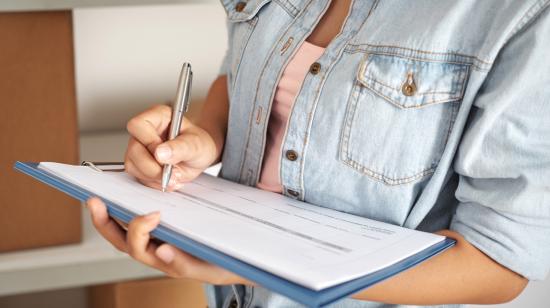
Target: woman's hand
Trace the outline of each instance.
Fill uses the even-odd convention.
[[[173,140],[165,141],[171,118],[171,108],[165,105],[158,105],[136,116],[128,122],[127,127],[130,137],[125,157],[125,168],[127,172],[135,177],[143,184],[160,190],[161,184],[162,166],[169,163],[174,166],[167,191],[172,191],[181,187],[183,183],[191,181],[195,178],[215,161],[219,152],[213,139],[208,132],[184,118],[181,126],[180,135]]]
[[[200,118],[197,126],[184,118],[179,135],[176,139],[165,142],[171,119],[171,108],[163,105],[156,106],[140,114],[129,121],[127,127],[130,137],[125,158],[125,170],[146,186],[161,189],[162,164],[170,164],[174,166],[168,189],[170,191],[177,189],[184,183],[192,180],[208,167],[220,159],[225,139],[229,105],[228,101],[227,80],[225,76],[220,76],[213,83],[205,100],[202,113],[207,116]],[[152,214],[136,218],[129,224],[127,232],[116,222],[108,216],[106,206],[97,198],[88,199],[87,205],[91,212],[93,224],[102,236],[119,250],[127,253],[135,259],[150,266],[158,269],[173,277],[185,277],[215,284],[251,283],[225,270],[195,258],[168,244],[159,245],[150,240],[149,234],[159,223],[159,214]]]
[[[119,250],[128,254],[133,258],[149,266],[159,270],[174,278],[187,278],[201,281],[206,283],[223,285],[228,284],[250,284],[252,283],[226,270],[198,259],[168,244],[163,244],[159,245],[151,241],[149,233],[156,228],[160,220],[160,214],[156,212],[143,216],[137,217],[130,222],[128,226],[128,231],[126,232],[113,220],[108,215],[105,204],[99,198],[92,198],[87,201],[87,206],[91,213],[93,224],[100,234]]]

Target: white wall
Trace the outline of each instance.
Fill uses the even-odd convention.
[[[199,99],[205,96],[209,83],[216,77],[226,46],[225,14],[220,4],[201,4],[81,9],[74,10],[75,55],[78,110],[80,128],[83,132],[124,129],[126,121],[133,115],[156,103],[164,103],[173,99],[181,64],[186,61],[192,63],[194,74],[192,98]]]
[[[502,305],[488,306],[473,306],[471,307],[484,308],[491,308],[489,307],[498,308],[546,308],[550,307],[550,278],[545,281],[541,282],[531,282],[526,289],[520,296],[510,303]]]

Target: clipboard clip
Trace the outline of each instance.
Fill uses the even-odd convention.
[[[81,165],[89,167],[95,170],[95,171],[102,172],[106,171],[107,172],[123,172],[125,171],[124,164],[123,162],[100,162],[82,161]]]

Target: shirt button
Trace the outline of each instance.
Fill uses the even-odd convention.
[[[416,88],[414,84],[405,84],[402,89],[403,94],[406,96],[411,96],[415,94],[416,90]]]
[[[295,190],[287,189],[287,193],[291,195],[292,196],[297,197],[299,196],[299,192],[293,191]]]
[[[314,75],[316,75],[320,72],[321,68],[321,64],[317,62],[313,63],[310,67],[310,73]]]
[[[287,159],[291,161],[295,161],[297,159],[298,155],[294,150],[287,150],[285,154]]]
[[[402,88],[402,93],[406,96],[413,96],[416,92],[417,88],[414,80],[414,76],[413,73],[409,73],[406,81],[403,85]]]
[[[241,1],[236,4],[235,9],[238,12],[242,12],[246,6],[246,2]]]

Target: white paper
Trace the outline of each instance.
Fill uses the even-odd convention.
[[[203,173],[191,183],[187,183],[177,192],[165,193],[139,184],[134,178],[123,172],[98,172],[86,167],[52,163],[41,163],[40,167],[138,215],[150,213],[157,210],[161,212],[161,224],[188,237],[248,263],[311,289],[320,290],[372,273],[395,263],[443,240],[442,236],[408,229],[319,207],[285,197],[281,195],[242,185],[208,175]]]

